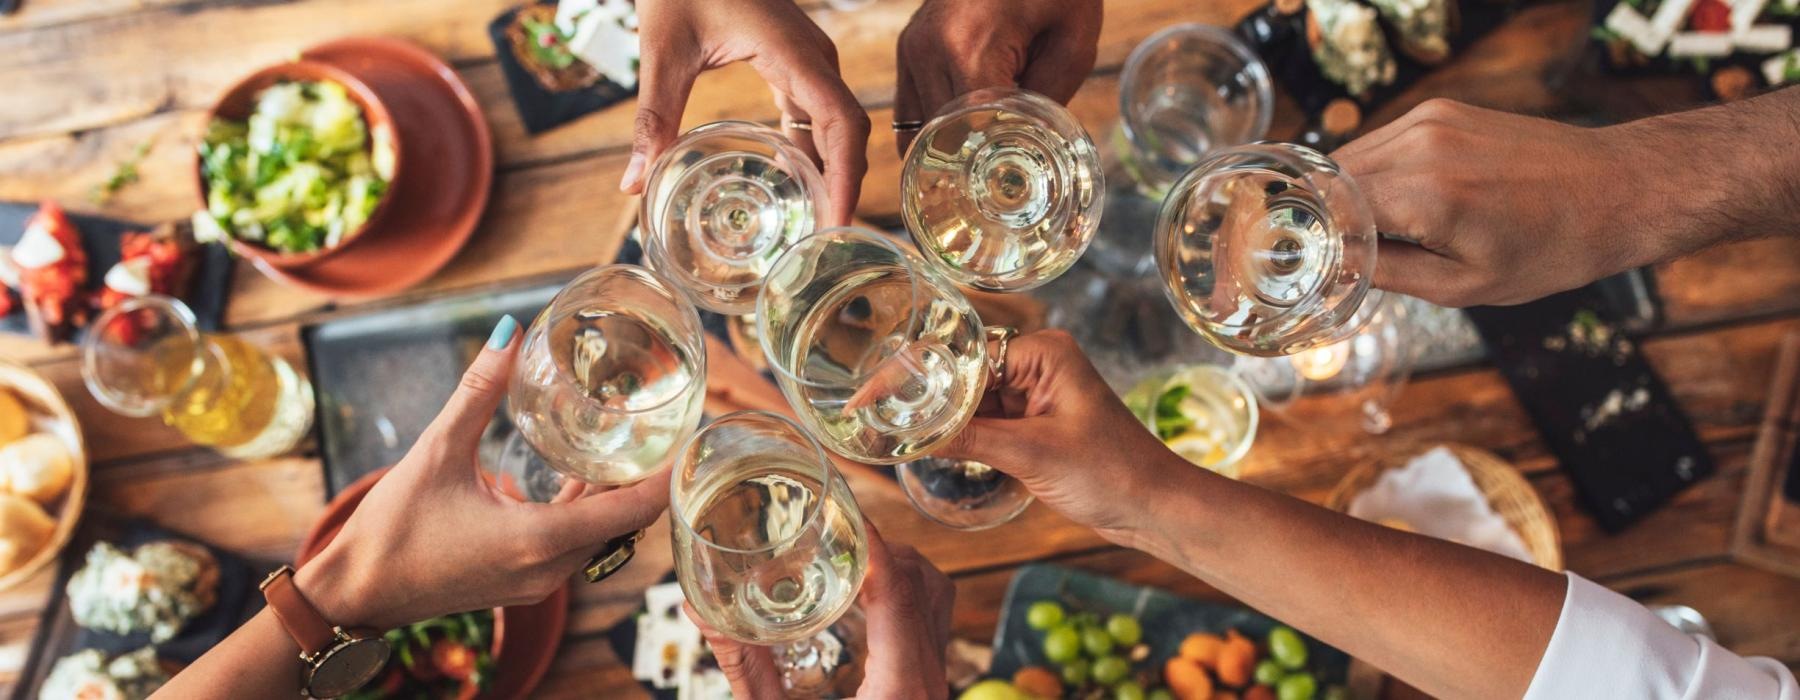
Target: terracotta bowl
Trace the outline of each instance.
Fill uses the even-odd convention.
[[[371,148],[382,142],[393,151],[393,176],[375,209],[361,227],[343,237],[337,245],[303,253],[285,253],[251,242],[228,238],[228,244],[236,254],[257,259],[274,268],[284,270],[304,269],[349,249],[377,229],[380,221],[388,210],[398,183],[404,175],[405,165],[399,141],[400,135],[387,108],[374,90],[362,80],[339,68],[322,62],[302,59],[266,67],[251,74],[228,89],[209,112],[207,123],[215,119],[246,120],[254,110],[256,97],[264,89],[281,82],[332,82],[343,86],[352,101],[360,107],[366,124]],[[206,208],[207,188],[202,159],[196,155],[195,173],[201,208]],[[374,139],[375,134],[386,132],[386,139]]]

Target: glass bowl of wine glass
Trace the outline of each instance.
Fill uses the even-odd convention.
[[[904,222],[925,257],[960,284],[991,291],[1019,291],[1045,284],[1067,270],[1084,253],[1096,230],[1104,204],[1105,191],[1099,154],[1090,137],[1067,109],[1046,97],[1016,87],[975,90],[947,103],[935,118],[925,124],[909,149],[902,166],[901,199]]]
[[[496,470],[535,487],[527,490],[554,494],[560,487],[537,464],[563,477],[599,487],[635,483],[657,470],[699,423],[705,394],[706,357],[703,332],[697,311],[676,285],[648,268],[615,263],[580,274],[562,289],[527,329],[509,382],[507,409],[518,435],[531,449],[512,444],[502,454]]]
[[[1289,355],[1348,337],[1373,315],[1359,310],[1380,297],[1371,287],[1378,243],[1373,216],[1352,179],[1324,154],[1295,144],[1252,144],[1223,150],[1201,162],[1175,183],[1160,209],[1154,233],[1154,252],[1164,291],[1187,325],[1214,344],[1237,353],[1262,356]]]
[[[868,561],[868,542],[861,512],[849,487],[818,442],[789,419],[766,411],[741,411],[721,417],[696,433],[678,453],[671,483],[672,540],[677,578],[686,598],[699,618],[718,632],[747,644],[766,645],[794,643],[814,637],[850,609],[862,584]]]
[[[822,177],[810,158],[777,130],[751,122],[725,121],[702,125],[679,137],[652,165],[641,201],[640,223],[647,265],[679,283],[700,307],[724,315],[749,313],[767,268],[788,245],[812,232],[824,205]]]
[[[1266,135],[1273,113],[1273,89],[1268,69],[1252,48],[1228,29],[1196,23],[1178,25],[1161,30],[1138,45],[1129,56],[1120,78],[1120,116],[1114,138],[1123,165],[1146,195],[1157,196],[1205,156],[1217,149],[1258,141]]]

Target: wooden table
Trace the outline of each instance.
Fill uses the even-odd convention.
[[[355,33],[409,38],[453,62],[478,96],[497,137],[498,177],[483,228],[451,265],[421,286],[392,298],[350,305],[276,285],[242,265],[234,282],[228,323],[298,360],[298,328],[331,316],[498,286],[608,260],[621,242],[610,225],[630,202],[615,187],[627,158],[633,106],[625,103],[539,137],[527,138],[509,100],[484,26],[514,0],[278,0],[262,2],[187,0],[25,0],[23,11],[0,22],[0,200],[58,199],[73,209],[95,209],[86,195],[141,143],[151,142],[140,181],[98,211],[145,222],[185,217],[194,205],[190,156],[206,105],[236,76],[327,39]],[[1418,376],[1396,407],[1393,431],[1376,439],[1351,430],[1324,434],[1269,420],[1247,462],[1245,479],[1317,501],[1358,459],[1450,440],[1486,447],[1515,462],[1548,501],[1560,522],[1569,568],[1649,603],[1689,604],[1708,616],[1726,647],[1800,664],[1800,582],[1731,562],[1726,547],[1778,337],[1800,328],[1800,238],[1724,246],[1657,269],[1668,324],[1644,346],[1717,458],[1719,471],[1622,535],[1606,535],[1576,506],[1571,488],[1495,370],[1485,366]],[[236,462],[188,445],[159,423],[112,416],[83,390],[71,349],[0,338],[0,356],[26,361],[58,383],[80,412],[95,459],[94,501],[249,554],[286,559],[323,506],[322,470],[314,449],[270,461]],[[1004,586],[1021,563],[1050,560],[1206,598],[1219,593],[1146,556],[1114,547],[1040,506],[1006,527],[972,538],[933,526],[914,513],[891,480],[857,470],[849,475],[866,512],[890,538],[915,545],[956,580],[955,634],[976,641],[990,640]],[[1548,89],[1585,32],[1586,6],[1562,1],[1530,8],[1369,121],[1379,124],[1428,97],[1443,96],[1525,112],[1568,113],[1570,101]],[[843,14],[810,0],[807,8],[837,43],[846,80],[871,112],[875,127],[860,214],[876,222],[897,220],[897,164],[890,131],[895,38],[917,2],[886,0]],[[568,632],[541,697],[640,696],[601,633],[641,604],[641,589],[670,569],[668,548],[652,543],[623,575],[600,586],[576,585]],[[1254,8],[1257,0],[1109,0],[1097,69],[1071,105],[1092,131],[1103,134],[1115,117],[1118,72],[1131,47],[1158,28],[1185,20],[1227,25]],[[742,65],[706,74],[694,88],[685,126],[728,117],[773,122],[777,117],[764,86]],[[16,679],[51,581],[48,573],[0,596],[0,684]],[[1292,135],[1300,119],[1283,99],[1275,135]],[[1332,407],[1307,399],[1295,409],[1296,423]],[[666,519],[647,541],[667,542]]]

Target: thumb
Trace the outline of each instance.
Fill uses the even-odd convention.
[[[478,446],[480,437],[504,398],[519,346],[519,325],[514,317],[506,314],[495,326],[487,344],[462,377],[459,385],[442,410],[424,432],[419,444],[437,444],[447,448],[473,454]]]
[[[697,67],[677,56],[663,56],[656,52],[646,52],[641,60],[639,94],[634,126],[632,154],[620,184],[621,191],[636,194],[643,192],[648,168],[677,137],[682,116],[694,81],[698,73]]]
[[[731,685],[731,697],[752,700],[779,700],[786,697],[786,690],[770,649],[741,643],[719,633],[704,621],[690,603],[684,602],[683,607],[688,616],[700,630],[713,652],[720,669]]]

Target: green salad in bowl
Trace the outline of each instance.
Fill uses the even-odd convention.
[[[294,70],[303,63],[279,66],[288,77],[257,74],[226,96],[210,121],[199,149],[204,209],[195,216],[197,236],[227,238],[285,256],[304,256],[334,249],[356,236],[378,211],[394,177],[396,153],[386,115],[364,88],[355,91],[336,79],[286,79],[314,71]],[[246,118],[231,118],[233,112],[249,111]]]

